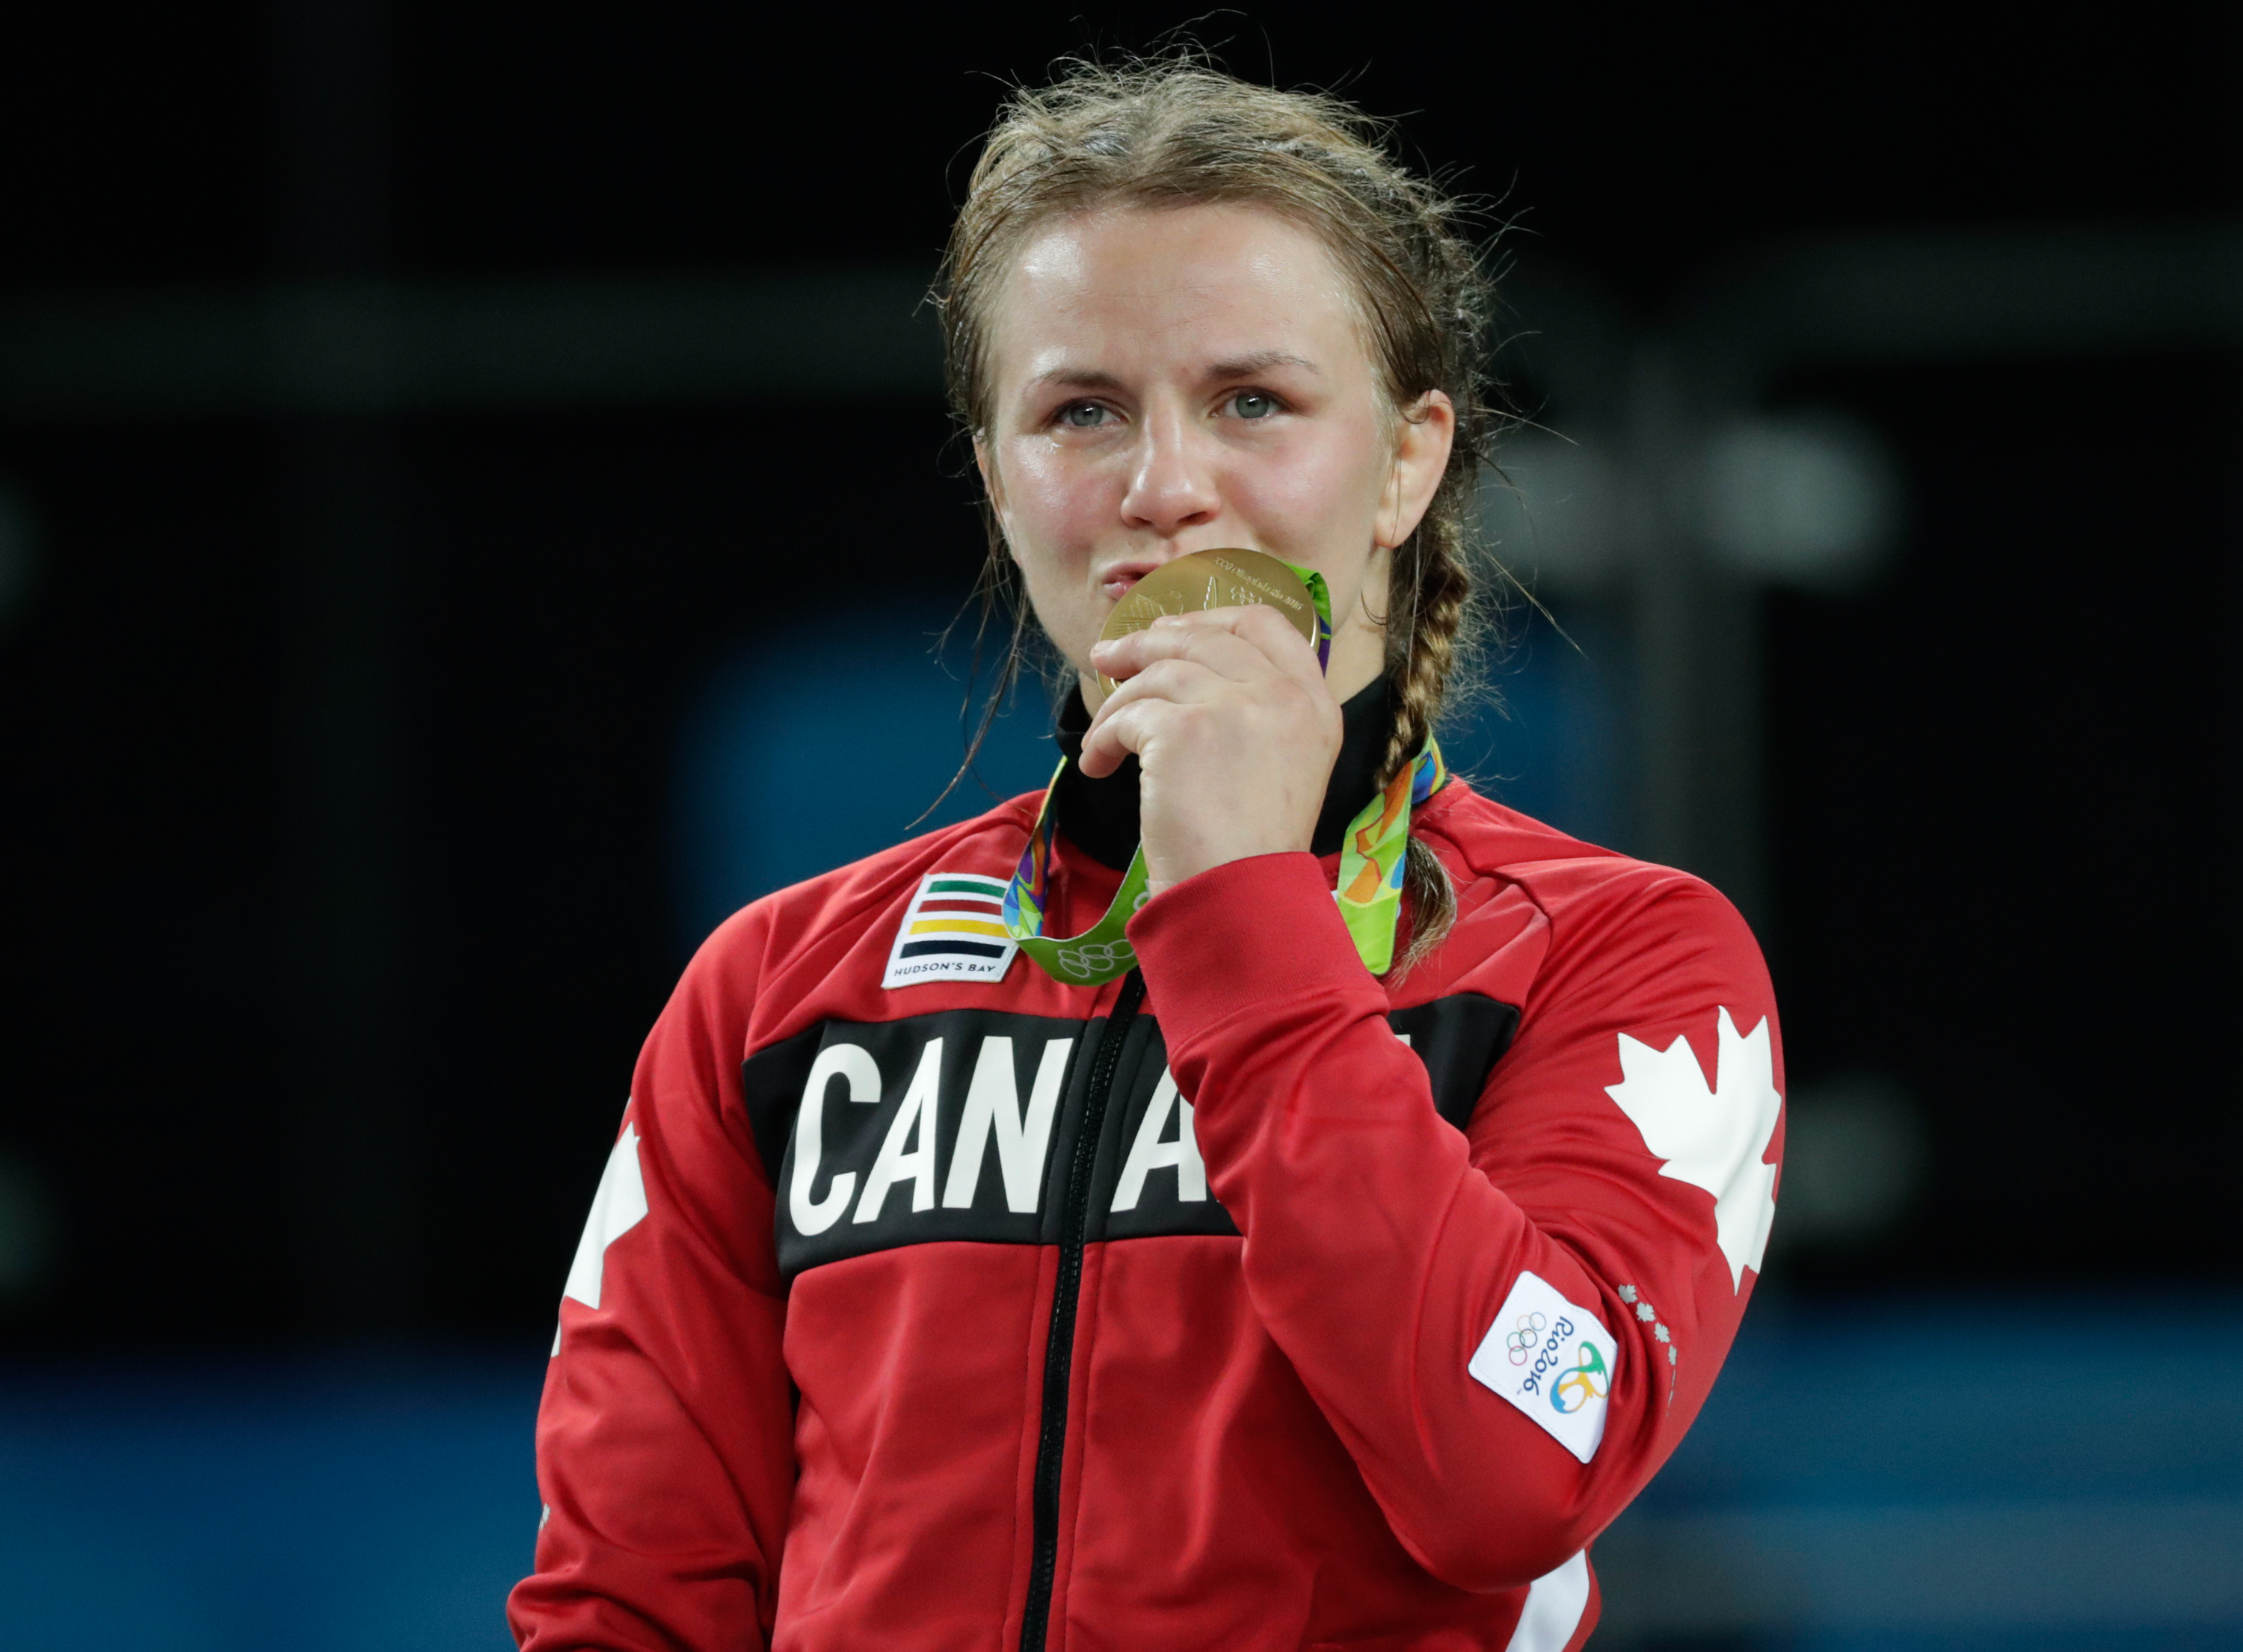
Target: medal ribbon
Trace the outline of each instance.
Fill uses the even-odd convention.
[[[1365,967],[1377,976],[1391,968],[1411,812],[1450,778],[1437,744],[1429,735],[1425,749],[1351,822],[1344,838],[1335,900]],[[1150,897],[1142,843],[1134,854],[1113,902],[1098,923],[1075,937],[1058,938],[1043,934],[1056,829],[1053,796],[1067,761],[1064,757],[1047,789],[1034,829],[1006,893],[1002,913],[1007,933],[1047,974],[1065,984],[1096,985],[1118,977],[1135,965],[1135,954],[1125,934],[1127,923]],[[1310,591],[1318,617],[1317,644],[1320,666],[1327,666],[1331,633],[1328,590],[1320,574],[1293,567]]]
[[[1450,777],[1436,741],[1429,735],[1421,750],[1351,822],[1343,840],[1335,900],[1361,958],[1371,974],[1382,976],[1391,968],[1398,919],[1411,818],[1414,809],[1439,790]]]

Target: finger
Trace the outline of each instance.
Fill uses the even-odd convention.
[[[1155,696],[1146,696],[1124,705],[1109,715],[1102,706],[1100,718],[1084,735],[1078,766],[1084,775],[1095,780],[1114,773],[1130,755],[1141,755],[1157,733],[1160,722],[1184,709],[1177,702]]]
[[[1257,648],[1284,673],[1304,685],[1322,682],[1323,667],[1312,641],[1303,635],[1276,609],[1264,604],[1235,608],[1208,611],[1200,617],[1219,626]]]
[[[1118,681],[1159,658],[1195,659],[1233,681],[1249,682],[1274,668],[1303,681],[1322,675],[1313,650],[1280,614],[1260,605],[1245,608],[1221,608],[1162,617],[1148,628],[1094,648],[1092,663],[1105,675]]]
[[[1078,766],[1093,779],[1112,771],[1129,751],[1143,755],[1140,722],[1133,718],[1129,737],[1118,738],[1104,732],[1104,721],[1142,702],[1160,702],[1177,708],[1236,698],[1242,708],[1259,704],[1266,709],[1296,695],[1330,714],[1337,708],[1312,652],[1278,614],[1266,614],[1256,626],[1249,608],[1166,616],[1093,657],[1106,675],[1128,674],[1101,706],[1087,732]],[[1265,648],[1279,651],[1274,661]]]
[[[1322,668],[1312,646],[1279,614],[1263,604],[1163,617],[1147,630],[1122,640],[1125,643],[1142,638],[1135,651],[1148,655],[1172,654],[1228,662],[1223,674],[1242,681],[1249,680],[1273,667],[1303,684],[1322,677]],[[1230,652],[1220,641],[1231,638],[1261,658]]]
[[[1161,698],[1177,703],[1198,703],[1210,701],[1228,693],[1236,693],[1242,686],[1200,661],[1188,658],[1174,657],[1155,660],[1119,684],[1106,698],[1092,722],[1140,698]]]
[[[1093,649],[1093,666],[1117,682],[1128,682],[1158,661],[1189,661],[1233,682],[1248,683],[1270,676],[1274,669],[1268,658],[1250,643],[1222,628],[1185,625],[1181,619],[1197,615],[1165,618],[1152,627]]]
[[[1138,749],[1135,745],[1116,746],[1104,731],[1106,724],[1131,705],[1150,700],[1170,705],[1207,703],[1228,691],[1236,692],[1235,687],[1195,661],[1162,659],[1122,683],[1103,702],[1084,733],[1078,765],[1085,774],[1095,779],[1119,765],[1123,756]],[[1095,754],[1098,766],[1092,766]]]

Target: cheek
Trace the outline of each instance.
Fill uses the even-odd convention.
[[[1385,474],[1378,432],[1371,423],[1319,421],[1302,426],[1298,437],[1256,462],[1239,467],[1232,480],[1236,502],[1260,529],[1302,551],[1323,555],[1362,554],[1366,549]]]
[[[1101,481],[1079,459],[1045,442],[1024,443],[1001,455],[1007,504],[1007,542],[1041,624],[1064,654],[1080,668],[1087,666],[1087,652],[1103,618],[1096,594],[1088,587],[1088,564],[1102,528],[1115,520],[1119,506],[1111,483]]]
[[[1019,553],[1040,557],[1078,555],[1088,550],[1088,538],[1100,522],[1114,513],[1113,483],[1074,455],[1047,441],[1023,442],[1005,457],[1007,506]]]

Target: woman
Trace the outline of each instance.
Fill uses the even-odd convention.
[[[994,548],[1080,685],[1060,717],[1068,762],[1052,789],[751,904],[702,948],[650,1039],[563,1305],[537,1436],[545,1521],[511,1619],[531,1649],[1570,1648],[1596,1618],[1586,1548],[1668,1455],[1705,1397],[1737,1326],[1772,1217],[1779,1081],[1769,985],[1748,930],[1703,883],[1566,838],[1448,777],[1430,738],[1466,606],[1462,534],[1484,437],[1473,379],[1485,292],[1442,199],[1381,153],[1351,110],[1184,66],[1078,73],[1007,110],[975,171],[939,287],[955,398],[985,480]],[[1330,617],[1328,659],[1274,605],[1218,606],[1101,641],[1118,601],[1169,562],[1213,550],[1264,553],[1316,579]]]

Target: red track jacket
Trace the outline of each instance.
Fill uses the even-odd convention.
[[[1034,820],[1034,796],[751,904],[703,946],[650,1037],[563,1301],[536,1434],[544,1521],[509,1619],[532,1652],[1180,1649],[1426,1649],[1558,1652],[1586,1640],[1598,1610],[1586,1549],[1669,1455],[1703,1401],[1736,1331],[1772,1219],[1782,1081],[1770,984],[1745,923],[1702,882],[1569,840],[1455,783],[1422,807],[1414,823],[1458,883],[1458,921],[1427,962],[1384,983],[1364,970],[1331,900],[1335,859],[1285,853],[1223,864],[1152,900],[1129,925],[1141,972],[1095,989],[1054,981],[1005,943],[993,909]],[[1088,928],[1119,880],[1061,843],[1052,932]]]

